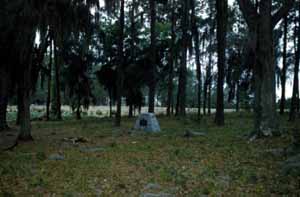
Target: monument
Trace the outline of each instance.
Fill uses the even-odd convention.
[[[134,128],[136,130],[141,130],[147,132],[160,132],[160,127],[158,122],[154,114],[152,113],[142,113],[140,115],[136,121]]]

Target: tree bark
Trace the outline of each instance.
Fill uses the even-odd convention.
[[[225,125],[224,124],[224,85],[225,67],[225,63],[226,59],[225,55],[226,47],[226,43],[227,21],[227,0],[219,0],[216,2],[217,18],[217,34],[218,50],[218,70],[217,91],[217,103],[216,110],[215,123],[219,126]]]
[[[124,48],[123,40],[124,42],[124,29],[125,21],[124,4],[125,4],[124,0],[121,0],[120,13],[119,24],[120,22],[119,30],[119,34],[118,53],[118,57],[119,63],[117,67],[117,89],[116,93],[117,101],[117,108],[115,120],[115,126],[120,127],[121,125],[121,116],[122,98],[123,78],[123,70],[124,56],[123,52]]]
[[[155,102],[156,82],[156,31],[155,27],[156,23],[156,4],[155,0],[149,0],[150,10],[150,29],[151,33],[150,37],[151,41],[150,48],[150,69],[149,74],[150,78],[149,85],[149,105],[148,112],[150,113],[154,113],[155,109]]]
[[[258,102],[258,111],[261,115],[257,115],[258,120],[258,124],[256,128],[257,134],[260,136],[270,136],[278,133],[279,126],[276,109],[275,80],[275,65],[273,47],[273,39],[272,19],[270,16],[272,3],[271,0],[267,0],[269,1],[260,2],[260,7],[265,9],[260,10],[260,19],[258,25],[258,33],[257,37],[258,41],[257,48],[257,61],[255,66],[256,74],[256,83]]]
[[[285,96],[286,86],[286,82],[287,64],[287,40],[288,26],[288,22],[287,15],[284,19],[284,30],[283,47],[283,66],[281,70],[281,77],[280,75],[281,81],[281,92],[280,109],[280,114],[283,115],[285,110],[285,104],[286,100]]]

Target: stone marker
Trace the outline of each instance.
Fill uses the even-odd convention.
[[[160,127],[158,122],[154,114],[152,113],[142,113],[144,114],[140,114],[139,118],[137,119],[135,124],[134,129],[138,130],[142,130],[148,132],[160,132]]]
[[[48,158],[49,160],[56,161],[60,161],[65,159],[63,155],[59,154],[51,154]]]
[[[0,152],[2,151],[11,150],[17,145],[18,133],[17,131],[11,130],[10,131],[6,131],[0,132]]]

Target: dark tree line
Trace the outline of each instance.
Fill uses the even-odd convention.
[[[11,1],[5,0],[0,9],[1,73],[0,86],[0,130],[8,130],[7,111],[10,99],[17,98],[17,122],[20,126],[20,140],[31,140],[30,117],[30,106],[39,82],[42,88],[47,87],[45,120],[63,120],[62,104],[65,99],[72,108],[77,119],[81,119],[81,112],[97,100],[95,96],[94,81],[98,81],[105,89],[109,98],[110,116],[113,117],[113,107],[116,103],[115,126],[121,126],[123,97],[129,107],[129,117],[134,116],[136,109],[141,112],[141,107],[147,103],[149,112],[154,113],[158,102],[166,106],[166,115],[186,116],[187,107],[196,106],[198,119],[203,115],[210,114],[213,104],[216,109],[215,123],[220,126],[225,124],[224,108],[231,103],[238,112],[246,101],[254,110],[255,127],[253,135],[257,137],[277,135],[280,131],[277,113],[276,90],[276,75],[281,85],[280,114],[284,114],[286,108],[286,86],[288,78],[293,73],[293,93],[289,112],[291,121],[296,120],[299,109],[299,80],[300,30],[300,5],[292,0],[280,1],[266,0],[262,1],[240,0],[229,6],[227,0],[210,1],[206,0],[159,0],[127,1],[123,0],[105,1],[105,6],[101,7],[98,0],[81,1],[83,0]],[[290,42],[294,44],[294,51],[288,48]],[[278,60],[282,60],[282,67],[277,67]],[[276,24],[283,24],[281,30]],[[275,52],[282,47],[282,53]],[[280,37],[283,44],[278,44]],[[277,31],[283,31],[278,36]]]

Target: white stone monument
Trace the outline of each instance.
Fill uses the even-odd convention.
[[[154,114],[152,113],[142,113],[144,114],[140,114],[140,115],[136,121],[134,128],[136,130],[142,130],[148,132],[160,132],[160,127],[158,122]]]

